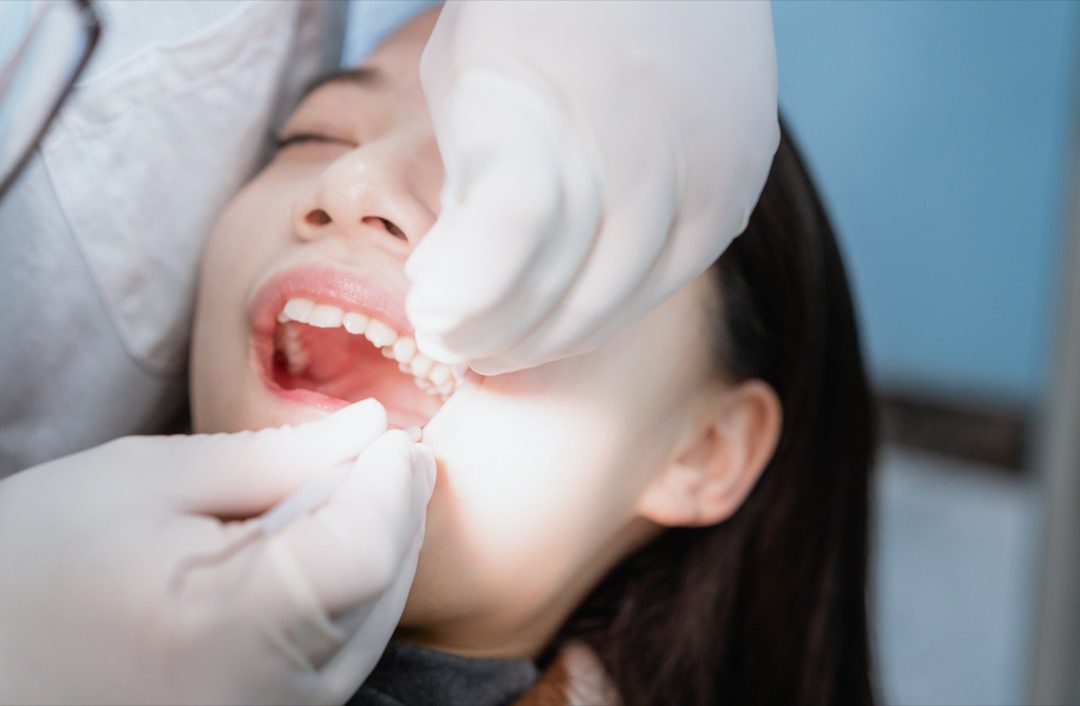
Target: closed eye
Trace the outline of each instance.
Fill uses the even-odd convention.
[[[278,136],[276,139],[276,149],[280,150],[290,146],[307,143],[338,144],[352,147],[356,146],[349,141],[316,133],[299,132],[288,135]]]

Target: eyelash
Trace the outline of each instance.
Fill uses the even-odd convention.
[[[296,133],[288,136],[277,136],[275,139],[275,148],[279,150],[292,145],[308,143],[326,143],[345,144],[344,141],[315,133]]]

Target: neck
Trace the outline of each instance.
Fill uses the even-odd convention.
[[[566,620],[617,562],[659,534],[663,529],[638,517],[585,565],[578,567],[560,590],[553,593],[545,603],[523,614],[515,615],[469,616],[434,624],[419,626],[399,625],[393,638],[428,648],[468,657],[536,660],[549,644]]]

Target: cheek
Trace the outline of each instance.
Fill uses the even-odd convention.
[[[436,451],[440,474],[428,514],[427,531],[407,620],[416,623],[458,615],[495,611],[527,612],[550,597],[595,549],[595,542],[628,508],[610,481],[620,465],[618,424],[591,405],[547,398],[509,397],[471,389],[458,393],[425,429],[424,441]]]
[[[667,466],[685,422],[689,399],[700,384],[701,355],[685,322],[694,320],[696,300],[688,295],[625,332],[596,352],[516,374],[486,379],[480,387],[463,387],[425,428],[424,440],[436,453],[441,471],[428,514],[428,530],[406,619],[416,625],[433,616],[487,610],[496,605],[543,605],[607,547],[636,516],[636,503],[649,482]]]
[[[273,232],[280,229],[280,219],[268,214],[258,193],[245,191],[238,195],[223,213],[207,243],[203,256],[203,283],[202,292],[212,297],[250,285],[261,264],[266,258],[264,254],[274,249]]]
[[[480,551],[485,562],[495,566],[513,566],[545,544],[558,545],[564,536],[574,536],[600,516],[618,512],[618,493],[609,492],[611,478],[620,461],[619,421],[594,400],[547,397],[507,396],[469,388],[452,399],[425,430],[425,442],[432,446],[440,460],[443,507],[457,540]]]
[[[221,215],[205,245],[201,260],[197,305],[193,329],[191,372],[192,413],[196,431],[225,431],[243,427],[234,410],[239,374],[246,362],[248,329],[245,306],[249,291],[257,276],[282,247],[281,238],[273,235],[282,231],[282,215],[265,206],[270,202],[255,181],[237,195]]]
[[[466,388],[453,397],[425,429],[424,441],[437,453],[440,473],[428,516],[427,534],[416,581],[416,595],[428,610],[440,612],[486,610],[496,605],[522,610],[545,603],[596,557],[629,522],[644,484],[661,464],[670,430],[654,416],[659,408],[637,404],[641,388],[598,384],[593,374],[591,384],[575,376],[573,383],[538,390]],[[423,620],[414,601],[409,616]]]

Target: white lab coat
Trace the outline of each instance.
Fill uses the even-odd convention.
[[[199,253],[219,209],[258,166],[271,130],[286,117],[306,84],[323,70],[360,62],[391,32],[438,0],[227,0],[176,2],[153,0],[97,0],[106,28],[88,71],[17,184],[0,206],[0,476],[128,434],[161,431],[185,408],[187,348]]]
[[[271,0],[170,3],[124,1],[100,3],[106,26],[98,54],[20,180],[0,204],[0,476],[125,434],[158,431],[184,407],[187,344],[200,248],[220,209],[263,158],[271,129],[312,77],[339,62],[345,4]]]

